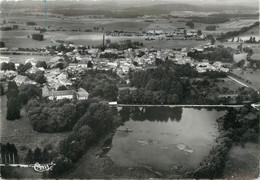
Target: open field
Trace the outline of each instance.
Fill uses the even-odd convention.
[[[185,27],[185,21],[183,22],[178,21],[182,18],[168,20],[164,19],[148,19],[152,21],[147,22],[142,18],[130,18],[132,19],[126,18],[107,18],[97,19],[89,18],[85,16],[69,17],[63,17],[63,16],[59,18],[55,17],[48,17],[47,22],[47,26],[51,29],[55,29],[76,30],[81,29],[83,32],[87,29],[94,30],[93,27],[99,27],[99,32],[102,32],[102,27],[104,28],[103,31],[104,32],[108,31],[121,30],[132,32],[132,31],[136,32],[140,32],[144,29],[150,25],[155,24],[172,24],[173,27]],[[13,21],[19,25],[19,29],[32,29],[35,27],[25,25],[26,22],[31,21],[36,22],[38,26],[44,27],[44,16],[34,16],[22,15],[18,17],[16,16],[6,18],[7,21]]]
[[[259,26],[258,28],[257,26],[253,28],[246,32],[240,35],[253,35],[251,36],[255,35],[259,35]]]
[[[236,91],[240,88],[243,87],[243,86],[235,82],[229,78],[224,78],[220,79],[225,81],[223,83],[222,81],[217,83],[217,84],[220,89],[225,88],[231,89],[231,90],[235,92]]]
[[[67,31],[63,32],[44,32],[44,41],[40,41],[32,40],[31,38],[27,38],[28,33],[17,31],[11,31],[7,32],[4,32],[5,34],[2,39],[5,43],[7,47],[24,47],[33,48],[37,47],[39,48],[43,48],[47,46],[54,45],[50,39],[60,39],[74,43],[76,45],[92,45],[97,46],[102,44],[103,38],[103,33],[95,32],[90,32],[86,33],[78,32]],[[138,41],[143,42],[145,47],[171,48],[194,47],[201,44],[209,42],[209,41],[183,40],[166,40],[165,36],[163,40],[158,40],[158,37],[154,37],[155,40],[151,41],[145,41],[146,36],[140,37],[135,36],[131,37],[107,37],[113,42],[117,42],[129,39],[133,41]],[[11,38],[15,36],[15,39]]]
[[[34,149],[37,147],[42,148],[43,148],[47,145],[51,144],[52,145],[54,150],[58,148],[58,143],[63,139],[69,134],[68,132],[64,133],[39,133],[34,131],[25,112],[24,108],[21,109],[21,116],[23,116],[19,119],[14,121],[10,121],[6,120],[7,104],[7,100],[6,96],[0,96],[1,100],[1,113],[0,111],[1,116],[0,123],[1,131],[0,135],[1,143],[12,143],[16,146],[20,160],[20,163],[24,163],[24,158],[29,148]]]
[[[239,69],[235,69],[234,68],[233,73],[236,75],[240,77],[245,81],[247,81],[247,80],[253,83],[251,84],[253,85],[249,85],[255,88],[259,91],[260,91],[260,79],[259,81],[260,74],[260,70],[258,69],[254,71],[252,70],[248,70],[248,69],[244,71]]]
[[[49,31],[44,33],[44,41],[37,41],[27,37],[28,35],[32,35],[34,33],[39,33],[33,28],[35,27],[25,25],[26,22],[31,21],[36,22],[38,26],[44,27],[44,16],[28,16],[22,15],[18,17],[11,17],[7,18],[8,21],[12,21],[16,22],[19,26],[19,30],[9,31],[1,31],[1,40],[5,42],[6,47],[27,47],[31,48],[36,47],[43,48],[47,46],[52,45],[51,39],[61,39],[66,41],[70,41],[77,45],[101,45],[102,43],[103,34],[108,31],[114,31],[114,30],[130,32],[137,32],[158,30],[162,30],[165,32],[171,32],[179,27],[185,27],[185,21],[180,21],[180,19],[172,19],[168,20],[164,19],[151,19],[151,22],[145,22],[145,19],[141,18],[129,19],[92,19],[84,17],[63,17],[59,18],[55,17],[48,17],[48,21],[47,24],[49,28],[47,29],[53,29],[56,31]],[[193,47],[203,43],[202,42],[190,41],[185,41],[173,40],[166,41],[166,39],[161,42],[155,37],[156,40],[152,41],[147,41],[143,40],[147,37],[135,37],[107,37],[113,42],[117,42],[123,40],[130,39],[134,41],[140,41],[144,42],[144,47],[157,47],[161,46],[161,48],[189,47]],[[86,30],[93,30],[95,26],[100,28],[93,32],[83,32]],[[12,24],[7,24],[6,26],[14,25]],[[78,31],[71,31],[76,30]]]
[[[256,60],[260,60],[260,44],[246,43],[245,44],[244,42],[243,47],[248,47],[252,49],[253,50],[253,54],[252,54],[251,58]]]
[[[255,23],[256,22],[258,22],[258,19],[243,19],[239,20],[231,19],[229,22],[213,24],[198,23],[194,23],[195,25],[194,29],[199,29],[203,31],[206,34],[218,34],[225,33],[231,31],[236,31],[242,28],[242,27],[249,26]],[[210,26],[213,25],[217,26],[216,30],[214,31],[209,31],[205,30],[206,26]],[[256,31],[255,29],[254,31]],[[257,34],[256,32],[255,34]]]
[[[248,143],[243,147],[240,145],[234,145],[229,152],[229,154],[228,161],[224,170],[224,177],[229,179],[231,176],[235,178],[237,177],[239,178],[248,177],[246,178],[253,177],[258,177],[259,173],[258,169],[259,163],[259,144]]]
[[[259,60],[260,62],[260,54],[254,54],[250,57],[255,60]]]
[[[19,26],[19,30],[11,31],[1,31],[1,40],[5,42],[7,47],[38,47],[43,48],[49,45],[52,45],[51,39],[61,39],[73,42],[77,45],[102,45],[102,36],[105,32],[117,30],[117,31],[136,32],[159,30],[163,30],[165,32],[170,32],[182,26],[188,30],[201,30],[207,34],[220,33],[224,33],[228,31],[232,31],[242,27],[250,25],[257,21],[256,19],[252,19],[232,20],[226,23],[216,24],[215,25],[219,26],[216,31],[205,31],[205,27],[209,24],[201,23],[195,23],[194,29],[191,29],[184,24],[190,19],[178,18],[172,18],[168,20],[164,19],[149,19],[152,21],[146,22],[144,18],[122,19],[114,18],[92,19],[85,16],[68,17],[62,16],[53,17],[53,16],[48,17],[47,22],[48,30],[56,30],[54,31],[49,31],[44,33],[44,41],[36,41],[26,36],[38,33],[33,26],[27,26],[25,23],[29,21],[37,22],[37,27],[44,27],[44,16],[35,16],[22,14],[21,16],[11,16],[5,19],[8,21],[15,21]],[[174,48],[178,46],[183,47],[193,47],[201,44],[201,42],[189,41],[161,41],[163,42],[155,41],[144,41],[144,37],[125,37],[115,38],[109,37],[113,43],[121,40],[130,39],[136,40],[144,42],[145,47],[157,47],[161,46],[161,48]],[[249,38],[246,33],[243,38]],[[94,31],[94,27],[98,27],[99,29]],[[87,30],[91,30],[94,32],[84,32]],[[10,26],[14,24],[6,24],[6,26]]]
[[[242,60],[246,60],[247,56],[248,53],[241,53],[239,54],[234,54],[234,61],[237,62],[238,62]]]

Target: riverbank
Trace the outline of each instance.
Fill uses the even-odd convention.
[[[114,127],[112,131],[110,132],[104,137],[99,140],[99,142],[89,148],[86,152],[80,159],[79,161],[75,163],[75,167],[77,167],[74,171],[65,177],[63,178],[98,178],[96,179],[105,178],[164,178],[161,174],[152,170],[147,167],[137,167],[129,168],[119,167],[115,165],[115,164],[106,154],[110,147],[106,146],[110,144],[115,132],[118,127]]]

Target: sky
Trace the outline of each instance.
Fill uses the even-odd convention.
[[[150,3],[148,2],[159,3],[179,3],[198,4],[209,4],[226,5],[234,5],[251,6],[255,7],[258,6],[259,8],[259,2],[260,0],[47,0],[47,2],[50,1],[70,1],[89,2],[94,2],[111,1],[115,1],[118,3],[125,3],[130,4],[130,2],[139,3]],[[24,0],[5,0],[5,1],[26,1]],[[45,1],[43,0],[31,0],[34,1]],[[0,2],[4,1],[4,0],[1,0],[0,1]],[[27,1],[29,0],[26,0]]]

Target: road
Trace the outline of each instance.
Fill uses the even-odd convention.
[[[200,108],[207,107],[230,107],[239,108],[244,106],[243,104],[239,105],[164,105],[166,104],[159,105],[155,105],[139,104],[118,104],[115,106],[120,107],[202,107]]]
[[[249,86],[238,80],[230,76],[227,77],[229,78],[243,86],[248,87],[249,87]]]

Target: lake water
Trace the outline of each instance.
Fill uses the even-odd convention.
[[[184,172],[198,166],[201,161],[208,155],[212,146],[216,144],[215,139],[219,136],[218,126],[216,120],[217,119],[225,114],[225,110],[210,110],[206,109],[182,108],[152,107],[147,108],[129,107],[124,107],[117,110],[125,122],[124,125],[119,127],[112,140],[112,145],[111,150],[106,154],[112,159],[116,165],[123,167],[143,166],[147,166],[159,171],[180,171]],[[128,132],[124,131],[128,128]]]

